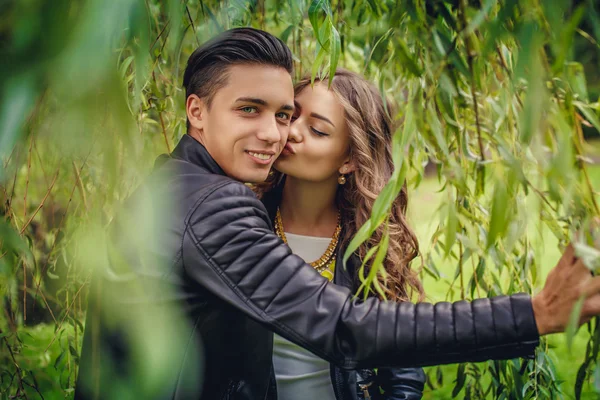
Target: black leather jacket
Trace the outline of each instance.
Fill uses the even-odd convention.
[[[109,254],[108,263],[96,278],[89,305],[75,398],[115,398],[115,390],[148,388],[146,392],[130,394],[130,398],[159,399],[276,399],[272,377],[272,331],[345,370],[393,367],[409,367],[532,356],[539,341],[530,296],[523,294],[449,303],[427,304],[381,302],[374,298],[355,302],[348,288],[330,283],[290,250],[274,233],[266,208],[248,187],[227,177],[202,145],[186,134],[169,157],[161,157],[154,172],[132,198],[124,209],[142,209],[137,199],[150,197],[146,208],[165,219],[160,240],[116,241]],[[131,340],[130,330],[141,328],[130,323],[132,316],[149,312],[158,321],[143,329],[162,339],[170,356],[170,366],[161,368],[161,375],[153,374],[157,367],[151,364],[138,365],[129,363],[155,349],[144,341]],[[118,217],[113,222],[116,236],[126,229],[135,230],[137,221]],[[182,326],[159,322],[159,318],[181,316],[187,322]],[[147,245],[145,249],[132,249],[134,244]],[[142,240],[150,234],[145,231],[139,231]],[[103,302],[109,302],[114,306],[108,309]],[[95,293],[108,293],[101,298]]]
[[[418,400],[422,398],[426,377],[422,368],[391,368],[365,369],[348,371],[331,364],[331,378],[336,400],[362,400],[366,398],[386,400]],[[335,268],[333,282],[338,285],[346,287],[354,293],[358,290],[360,283],[356,274],[362,262],[356,255],[352,255],[348,260],[346,268],[339,267]],[[281,194],[284,182],[266,194],[262,199],[271,220],[274,224],[277,207],[281,202]],[[342,260],[348,243],[340,243],[337,249],[336,260]],[[385,392],[382,396],[380,389]]]
[[[367,399],[378,400],[418,400],[422,398],[426,377],[422,368],[404,368],[384,367],[376,369],[345,370],[331,364],[331,378],[337,400],[362,400]],[[335,269],[333,283],[349,288],[354,294],[358,288],[355,273],[361,265],[360,259],[353,255],[348,261],[345,269],[338,263],[339,267]],[[345,246],[340,246],[337,256],[337,260],[342,260],[345,250]],[[381,395],[380,388],[385,392]]]

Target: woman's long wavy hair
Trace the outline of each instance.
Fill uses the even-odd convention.
[[[350,137],[350,155],[357,169],[346,177],[347,181],[344,185],[339,185],[337,200],[342,217],[344,233],[340,243],[348,243],[358,230],[370,217],[375,200],[391,177],[394,169],[392,158],[392,138],[396,127],[393,120],[394,112],[391,101],[384,102],[377,88],[361,76],[344,69],[337,69],[330,88],[343,106]],[[387,278],[379,277],[380,282],[384,288],[388,299],[398,301],[412,300],[416,294],[421,301],[424,297],[424,290],[416,272],[411,269],[410,264],[419,254],[418,240],[406,220],[408,197],[406,183],[392,205],[388,226],[390,239],[387,255],[383,263],[387,274]],[[384,227],[380,226],[371,238],[360,246],[357,251],[360,258],[364,259],[369,249],[377,244],[382,238]],[[295,96],[310,86],[310,78],[305,78],[295,85]],[[277,172],[269,181],[279,181]],[[366,265],[367,272],[371,265]]]

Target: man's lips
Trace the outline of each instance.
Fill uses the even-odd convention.
[[[246,150],[245,152],[249,155],[251,159],[257,163],[265,165],[270,164],[273,158],[276,153],[272,151],[260,150]]]

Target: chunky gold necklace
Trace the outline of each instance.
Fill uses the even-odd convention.
[[[333,274],[329,266],[335,263],[336,255],[336,250],[341,230],[341,216],[338,210],[338,219],[337,226],[333,235],[332,239],[323,255],[317,260],[310,263],[317,271],[330,280],[333,280]],[[278,207],[276,214],[275,221],[275,233],[287,244],[287,239],[284,231],[281,214]]]

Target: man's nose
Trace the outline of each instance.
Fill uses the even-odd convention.
[[[281,141],[281,133],[279,127],[277,126],[277,122],[275,118],[270,119],[263,124],[257,136],[261,140],[270,143],[276,143]]]

